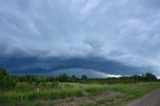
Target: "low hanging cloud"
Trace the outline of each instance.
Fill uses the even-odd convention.
[[[110,59],[126,64],[141,67],[145,67],[149,66],[153,67],[157,70],[159,70],[160,54],[159,56],[160,51],[159,47],[160,43],[160,14],[159,10],[160,8],[160,4],[159,0],[113,0],[115,1],[107,0],[40,0],[16,0],[12,1],[8,0],[0,0],[0,49],[2,50],[1,55],[11,55],[16,54],[21,52],[22,54],[40,57],[68,57],[66,58],[75,57],[86,57],[90,55]]]

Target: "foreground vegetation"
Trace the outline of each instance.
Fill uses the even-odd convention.
[[[144,76],[138,76],[126,77],[115,79],[116,78],[102,79],[88,79],[85,75],[80,78],[74,77],[74,81],[69,77],[65,74],[61,75],[57,78],[47,78],[36,76],[27,76],[21,77],[9,76],[6,71],[5,69],[1,69],[0,74],[0,105],[5,106],[48,106],[101,106],[99,105],[108,106],[124,106],[128,103],[126,102],[133,100],[146,94],[160,87],[160,83],[159,82],[154,75],[153,75],[149,73]]]
[[[48,83],[42,84],[36,85],[38,84],[22,83],[18,83],[14,89],[7,91],[0,92],[1,93],[0,98],[0,103],[4,105],[5,106],[13,106],[17,105],[28,106],[41,106],[46,105],[46,101],[48,101],[47,105],[52,106],[56,105],[56,100],[59,99],[66,99],[70,101],[68,102],[74,101],[74,97],[88,97],[88,99],[96,97],[100,95],[99,99],[95,99],[95,102],[87,103],[89,102],[78,104],[81,106],[100,106],[97,104],[105,104],[111,106],[118,106],[126,104],[128,101],[138,98],[136,97],[140,97],[149,92],[160,87],[160,83],[156,82],[143,83],[129,84],[89,84],[69,83],[56,83],[52,82],[54,83]],[[115,94],[112,97],[112,94],[110,96],[110,92],[111,93]],[[104,94],[107,94],[103,96],[100,96]],[[65,101],[66,104],[68,101]]]

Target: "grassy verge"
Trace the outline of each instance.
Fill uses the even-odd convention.
[[[47,83],[39,85],[30,84],[26,83],[21,83],[17,84],[15,89],[8,91],[9,90],[0,91],[0,104],[4,105],[5,106],[11,106],[20,105],[29,106],[33,105],[37,106],[50,105],[56,105],[55,101],[58,99],[63,99],[71,97],[87,97],[88,99],[92,98],[96,99],[91,103],[83,103],[78,105],[83,106],[98,106],[103,104],[111,106],[123,106],[129,101],[133,100],[142,96],[160,87],[160,83],[156,82],[150,82],[146,83],[126,84],[89,84],[69,83]],[[111,92],[114,94],[119,94],[115,96],[100,96],[106,93],[108,93]],[[49,103],[43,103],[50,100],[52,101]],[[39,101],[44,101],[44,102],[38,102]],[[74,99],[70,101],[74,101]],[[33,102],[34,101],[35,101],[37,102]]]

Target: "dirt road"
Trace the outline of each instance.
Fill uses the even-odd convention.
[[[152,92],[144,97],[138,100],[134,101],[133,102],[128,104],[127,106],[160,106],[160,89],[159,89],[157,90],[156,90]]]

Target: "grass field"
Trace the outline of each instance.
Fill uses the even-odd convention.
[[[159,82],[155,82],[128,84],[90,84],[70,83],[60,83],[56,82],[50,83],[42,83],[38,84],[34,83],[27,83],[23,82],[25,83],[17,83],[15,88],[11,90],[1,90],[0,93],[0,104],[3,106],[45,106],[96,106],[125,106],[128,102],[144,95],[151,91],[160,87],[160,83]]]

